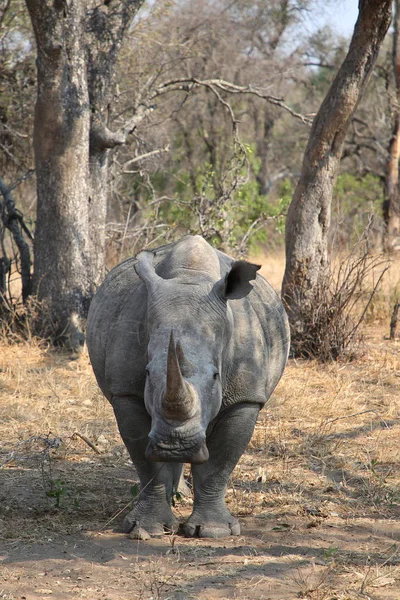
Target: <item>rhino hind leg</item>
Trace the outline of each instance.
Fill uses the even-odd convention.
[[[193,512],[187,521],[181,527],[184,534],[188,537],[202,537],[219,538],[234,535],[240,535],[240,526],[238,520],[232,516],[225,503],[225,494],[230,475],[246,448],[251,438],[260,408],[259,404],[241,403],[226,409],[219,417],[207,439],[207,444],[210,455],[209,460],[203,464],[191,466],[194,486],[194,501]]]
[[[123,525],[124,533],[130,533],[132,538],[141,539],[162,536],[165,532],[176,531],[178,527],[178,521],[172,512],[170,504],[173,490],[178,488],[183,464],[173,463],[152,463],[146,460],[145,453],[148,441],[148,436],[151,426],[151,421],[141,399],[133,397],[113,397],[112,402],[121,436],[135,466],[140,480],[140,490],[134,508],[125,518]]]

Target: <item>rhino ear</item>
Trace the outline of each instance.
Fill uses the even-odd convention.
[[[245,298],[254,287],[249,282],[255,279],[257,271],[262,267],[245,261],[236,261],[232,263],[230,271],[216,284],[217,292],[222,299],[227,300]]]
[[[137,274],[148,287],[157,283],[162,279],[156,274],[155,269],[153,264],[154,254],[150,251],[141,251],[137,256],[137,262],[134,266],[135,270]]]

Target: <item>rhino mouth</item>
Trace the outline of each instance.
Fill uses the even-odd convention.
[[[173,462],[199,464],[206,462],[210,456],[204,439],[189,447],[184,447],[170,444],[167,442],[156,442],[151,439],[150,438],[145,454],[146,459],[152,462]]]

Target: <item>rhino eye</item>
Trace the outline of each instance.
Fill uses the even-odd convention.
[[[148,368],[145,369],[146,375],[147,378],[150,374],[150,372]]]
[[[214,372],[213,377],[214,380],[217,380],[219,377],[219,372]]]

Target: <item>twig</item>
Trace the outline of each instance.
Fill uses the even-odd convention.
[[[341,417],[337,417],[331,420],[325,422],[325,425],[328,425],[340,420],[350,418],[364,414],[369,413],[373,413],[381,419],[381,420],[385,425],[387,428],[387,424],[385,420],[376,411],[372,409],[368,409],[368,410],[361,411],[350,415],[346,415]]]
[[[123,507],[116,512],[101,528],[89,536],[91,538],[99,534],[113,521],[130,506],[131,506],[133,502],[136,502],[141,495],[145,490],[153,481],[159,474],[165,463],[162,463],[160,467],[156,473],[140,491],[138,495],[130,501]]]
[[[133,158],[133,159],[128,160],[123,166],[123,170],[129,166],[135,163],[153,156],[167,152],[169,152],[170,148],[169,144],[166,147],[159,149],[154,150],[138,156]]]
[[[356,331],[363,320],[366,313],[371,303],[377,289],[384,275],[389,268],[389,265],[384,268],[384,269],[378,278],[378,279],[369,297],[368,301],[363,310],[360,317],[357,322],[354,326],[350,331],[347,337],[350,339],[355,331]]]
[[[266,216],[262,214],[258,217],[251,223],[242,239],[239,245],[239,252],[243,252],[247,244],[248,240],[253,232],[253,229],[261,223],[262,225],[267,222],[271,220],[275,220],[278,216]]]
[[[39,442],[44,443],[45,447],[43,451],[43,458],[42,463],[49,454],[51,449],[57,449],[61,444],[63,440],[60,436],[54,438],[50,438],[51,432],[46,435],[32,435],[27,439],[20,442],[16,444],[12,450],[7,454],[5,459],[0,464],[0,468],[4,467],[7,464],[13,460],[18,456],[17,451],[20,448],[26,446],[35,442]]]
[[[181,78],[170,80],[165,82],[154,91],[149,99],[154,99],[162,94],[174,91],[181,91],[188,92],[195,87],[206,87],[210,89],[217,88],[227,93],[234,94],[243,94],[256,96],[274,105],[282,108],[288,112],[294,117],[300,119],[304,124],[311,125],[313,120],[291,109],[284,101],[283,98],[280,98],[266,94],[260,89],[251,85],[245,86],[240,86],[221,79],[210,79],[202,80],[192,77],[187,78]]]
[[[102,453],[87,437],[82,434],[78,432],[74,432],[74,433],[71,437],[77,436],[83,440],[95,453],[101,455]]]
[[[9,192],[11,192],[12,191],[27,179],[32,176],[35,172],[35,169],[28,169],[25,173],[14,182],[9,188]]]
[[[129,207],[128,213],[125,224],[124,230],[121,241],[120,256],[120,262],[122,259],[122,255],[124,247],[126,237],[132,209],[132,204],[130,204]]]

